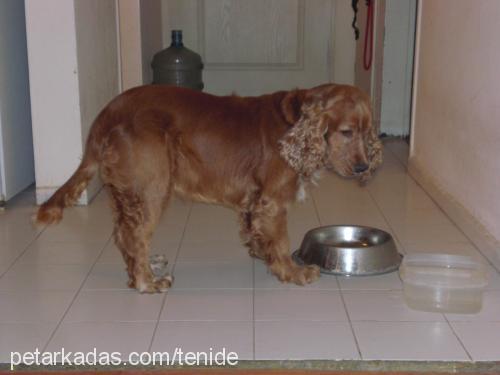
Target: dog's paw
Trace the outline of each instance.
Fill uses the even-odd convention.
[[[317,280],[320,276],[320,268],[316,265],[305,265],[307,266],[302,266],[297,269],[294,273],[291,281],[297,285],[301,285],[301,286],[309,284]]]
[[[248,255],[249,253],[250,257],[255,258],[261,260],[265,260],[265,255],[261,252],[252,248],[249,248],[248,251]]]
[[[173,278],[170,274],[161,278],[155,278],[152,282],[144,283],[140,283],[136,282],[135,285],[136,289],[141,293],[160,293],[165,292],[172,286],[173,282]]]
[[[173,282],[173,276],[170,275],[166,275],[161,278],[157,279],[155,279],[154,283],[154,287],[157,292],[164,292],[166,291],[172,286]]]
[[[274,264],[269,267],[271,271],[281,282],[288,283],[293,283],[301,286],[312,283],[318,279],[320,275],[320,268],[315,265],[307,265],[301,266],[297,265],[289,266],[290,265],[284,266],[281,264]]]

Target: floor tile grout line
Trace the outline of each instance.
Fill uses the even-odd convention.
[[[111,240],[112,236],[110,233],[109,239],[104,243],[101,249],[99,256],[97,256],[95,260],[89,269],[85,277],[82,281],[79,287],[76,291],[71,301],[53,330],[42,350],[44,352],[54,337],[56,333],[59,328],[82,290],[84,285],[98,261],[102,253],[105,249]]]
[[[359,356],[359,360],[363,360],[363,358],[359,344],[350,316],[344,297],[340,282],[337,276],[335,276],[336,283],[341,300],[348,320],[349,326],[355,342],[356,348],[357,351]],[[311,193],[311,196],[316,213],[318,222],[321,227],[322,224],[317,207],[316,202],[313,195]]]
[[[406,167],[406,165],[395,153],[390,147],[385,146],[384,148],[387,148],[393,157],[404,167]],[[408,154],[409,152],[409,145],[408,147]],[[408,155],[409,157],[409,154]]]
[[[158,320],[154,319],[139,319],[135,320],[121,319],[119,320],[81,320],[69,321],[66,323],[154,323]],[[160,322],[234,322],[238,322],[251,323],[251,320],[239,319],[240,320],[220,319],[205,319],[207,320],[199,319],[187,319],[183,320],[179,319],[169,319],[165,320],[160,320]],[[5,322],[7,324],[24,323],[22,322]],[[37,324],[32,322],[26,322],[30,323]],[[50,321],[46,323],[51,323]]]
[[[386,323],[397,324],[401,323],[424,324],[430,324],[434,323],[447,324],[447,320],[417,320],[413,319],[409,320],[383,320],[357,319],[351,321],[355,323]],[[254,322],[312,322],[335,323],[348,323],[348,320],[313,319],[288,319],[276,318],[274,319],[258,319]],[[121,319],[119,320],[81,320],[69,321],[66,323],[135,323],[155,323],[157,319],[141,319],[133,320]],[[164,319],[159,322],[238,322],[251,323],[252,319]],[[54,324],[57,322],[51,321],[42,322],[32,321],[5,321],[0,323],[1,324]],[[466,321],[449,321],[450,325],[452,323],[462,324],[479,323],[500,323],[500,320],[474,321],[468,320]]]
[[[312,192],[310,194],[313,205],[314,208],[317,221],[320,226],[322,225],[320,217],[318,208],[317,207],[316,200]]]
[[[182,233],[172,265],[171,274],[174,275],[175,266],[176,266],[178,258],[182,248],[182,246],[189,221],[190,220],[193,206],[192,201],[189,206],[188,214],[187,214],[184,226]],[[148,346],[148,352],[151,352],[155,337],[156,337],[157,331],[161,321],[163,321],[160,318],[167,304],[167,300],[169,291],[164,292],[164,295],[163,299],[162,304],[159,311],[157,320],[154,328],[150,342]],[[175,280],[172,281],[175,282]]]
[[[351,319],[344,296],[342,289],[341,291],[340,283],[337,277],[338,276],[335,276],[338,285],[340,297],[345,311],[346,313],[351,332],[353,336],[358,354],[359,356],[359,360],[363,361],[363,356],[360,347],[359,342],[354,329],[353,322]]]
[[[7,268],[4,272],[0,274],[0,281],[4,276],[27,251],[33,244],[45,231],[47,227],[48,226],[44,226],[42,230],[36,235],[34,237],[25,247],[23,250],[21,250],[19,254],[15,257]]]
[[[369,319],[354,319],[352,323],[375,323],[398,324],[402,323],[421,324],[431,324],[436,323],[449,325],[453,323],[460,324],[481,324],[500,323],[500,320],[473,320],[447,321],[446,319],[442,320],[417,320],[413,319],[407,320],[391,320]],[[252,319],[163,319],[159,322],[204,322],[208,323],[213,322],[251,323]],[[348,320],[314,319],[289,319],[276,318],[272,319],[258,319],[254,322],[297,322],[348,323]],[[118,320],[81,320],[67,321],[67,323],[151,323],[155,323],[157,319],[138,319],[136,320],[124,319]],[[58,322],[52,321],[9,321],[1,321],[0,324],[34,324],[55,324]]]
[[[252,327],[253,327],[252,331],[253,333],[252,340],[253,360],[256,360],[256,339],[255,341],[256,335],[256,321],[255,316],[256,318],[255,311],[255,263],[256,259],[253,259],[252,262],[252,315]]]
[[[166,294],[162,297],[162,302],[156,321],[153,322],[155,323],[154,327],[150,341],[148,345],[147,352],[151,352],[154,341],[156,334],[157,331],[161,321],[160,319],[161,315],[162,314],[166,304],[166,300],[168,295],[168,291],[163,293]]]
[[[420,187],[425,194],[448,219],[454,226],[468,241],[478,252],[490,266],[500,274],[500,270],[481,250],[475,243],[456,223],[440,205],[436,201],[427,191],[408,171],[408,166],[403,163],[395,154],[389,147],[388,150],[392,155],[404,168],[408,177],[415,183]]]
[[[456,338],[467,355],[470,361],[473,361],[473,359],[471,355],[467,349],[465,345],[455,330],[453,326],[444,313],[443,316],[452,332]]]
[[[396,239],[396,244],[400,245],[402,249],[404,254],[408,253],[407,252],[405,246],[399,239],[398,235],[397,235],[395,230],[388,219],[386,215],[373,195],[369,188],[370,187],[367,187],[367,191],[372,201],[379,212],[380,214],[383,218],[386,224]],[[398,277],[400,280],[402,284],[403,282],[401,278],[398,271]]]
[[[408,168],[407,164],[404,163],[399,157],[391,148],[386,145],[384,145],[385,147],[383,148],[386,148],[396,160],[400,164],[401,164],[406,171]],[[408,146],[408,154],[409,152],[409,144]],[[406,143],[404,140],[402,141]]]
[[[367,188],[367,191],[371,199],[375,205],[377,209],[382,216],[386,224],[392,233],[395,238],[402,248],[404,253],[406,254],[406,250],[404,244],[400,240],[395,230],[388,219],[385,213],[380,206],[376,199],[373,195],[369,188]]]
[[[228,290],[235,291],[241,290],[246,291],[251,291],[252,289],[251,287],[245,288],[204,288],[195,287],[191,288],[171,288],[168,290],[173,292],[196,291],[211,291],[209,290],[218,291],[225,291],[223,290],[230,291]],[[86,288],[85,291],[98,292],[132,292],[130,288]],[[55,289],[51,291],[65,291],[60,289]],[[330,289],[320,289],[323,290],[330,290]],[[4,292],[0,290],[0,294]],[[336,289],[331,289],[332,290]]]
[[[189,221],[191,217],[193,205],[191,202],[189,208],[184,227],[182,233],[175,256],[172,267],[172,275],[173,275],[176,265],[178,261],[179,255],[182,249],[182,245],[183,245]]]
[[[382,323],[397,324],[401,323],[424,324],[430,324],[437,323],[444,324],[448,323],[444,320],[387,320],[380,320],[360,319],[351,320],[352,323]],[[349,323],[349,320],[338,320],[316,319],[283,319],[277,318],[275,319],[260,319],[255,321],[260,322],[312,322],[335,323]],[[500,321],[489,321],[485,323],[500,323]],[[470,323],[470,321],[466,321],[466,323]],[[459,323],[465,323],[463,322],[456,322]],[[228,321],[226,320],[220,320],[223,321]]]
[[[433,323],[437,323],[446,324],[446,320],[445,319],[441,320],[435,320],[437,319],[429,320],[417,320],[413,319],[407,320],[391,320],[371,319],[356,319],[352,321],[357,323],[361,322],[374,323],[412,323],[416,324]]]

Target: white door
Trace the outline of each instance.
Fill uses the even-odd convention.
[[[34,182],[33,142],[32,138],[31,115],[27,58],[25,18],[24,11],[24,2],[17,0],[0,0],[0,7],[0,155],[0,199],[9,199]]]
[[[411,98],[413,77],[413,65],[417,0],[387,0],[385,8],[385,22],[384,59],[383,69],[381,113],[381,131],[389,135],[400,136],[408,136],[410,132]]]
[[[162,0],[164,46],[170,45],[170,30],[175,29],[183,29],[185,46],[201,54],[205,65],[203,76],[205,91],[218,94],[229,94],[233,92],[242,95],[256,95],[283,89],[290,89],[298,87],[310,87],[332,81],[334,73],[333,61],[335,41],[333,24],[335,8],[335,0]]]

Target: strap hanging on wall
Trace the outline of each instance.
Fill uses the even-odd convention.
[[[358,5],[359,0],[352,0],[352,8],[354,12],[354,16],[351,25],[354,30],[355,40],[358,40],[359,38],[359,29],[356,24],[357,23],[357,19]]]
[[[364,48],[363,59],[363,66],[365,70],[369,70],[371,68],[373,55],[373,40],[374,18],[374,0],[366,0],[367,12],[365,30]],[[358,6],[359,0],[352,0],[352,8],[354,12],[354,17],[351,25],[354,30],[355,40],[359,39],[360,30],[357,26],[357,20]]]
[[[374,23],[374,0],[366,0],[366,4],[368,8],[367,10],[367,14],[365,30],[364,50],[363,59],[363,65],[365,70],[369,70],[371,68],[373,56],[373,45]]]

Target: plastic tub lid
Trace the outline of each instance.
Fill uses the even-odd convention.
[[[400,275],[403,282],[422,286],[454,288],[484,288],[488,283],[486,271],[483,263],[469,256],[432,253],[427,253],[423,254],[409,254],[404,257],[400,269]]]

